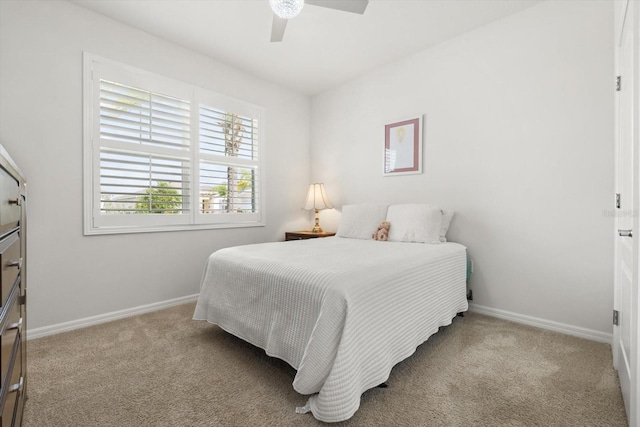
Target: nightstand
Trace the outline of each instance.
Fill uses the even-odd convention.
[[[315,238],[320,238],[333,236],[337,233],[333,232],[325,232],[315,233],[311,231],[297,231],[293,232],[285,232],[285,241],[298,240],[310,239]]]

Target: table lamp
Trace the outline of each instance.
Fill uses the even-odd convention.
[[[303,209],[308,210],[315,210],[315,225],[312,231],[314,233],[322,233],[323,231],[319,224],[319,210],[334,208],[329,200],[325,191],[324,184],[322,183],[313,183],[315,184],[310,184],[306,201]]]

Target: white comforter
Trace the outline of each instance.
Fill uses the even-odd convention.
[[[466,255],[464,246],[454,243],[430,244],[387,242],[332,237],[328,238],[250,245],[228,248],[213,253],[210,257],[203,276],[201,291],[193,319],[208,321],[284,360],[298,371],[293,383],[295,391],[310,396],[306,407],[319,420],[330,422],[346,420],[356,412],[363,392],[387,380],[393,366],[409,356],[441,326],[450,324],[456,313],[467,311],[466,288]]]

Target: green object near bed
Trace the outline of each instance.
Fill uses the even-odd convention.
[[[467,263],[466,278],[466,282],[469,283],[472,271],[472,266],[471,259],[467,251],[466,253],[467,257]]]

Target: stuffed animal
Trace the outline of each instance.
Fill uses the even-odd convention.
[[[390,223],[387,221],[382,221],[378,227],[376,232],[372,236],[374,240],[387,241],[390,227]]]

